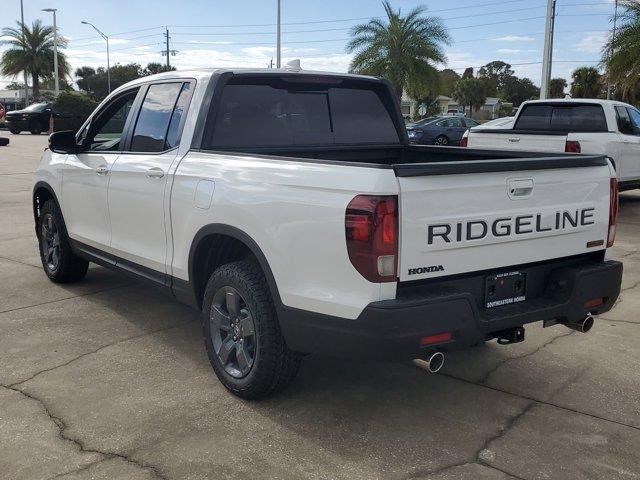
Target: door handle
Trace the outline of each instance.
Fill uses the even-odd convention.
[[[109,172],[108,167],[104,165],[103,165],[96,167],[96,174],[99,175],[103,176],[108,174]]]
[[[157,167],[152,167],[148,169],[146,174],[148,178],[155,179],[159,179],[164,177],[164,172],[161,168]]]

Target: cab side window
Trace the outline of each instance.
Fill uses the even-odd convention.
[[[626,108],[621,106],[616,106],[615,109],[616,111],[617,123],[619,131],[624,134],[632,135],[634,134],[634,130],[632,122],[628,112]]]
[[[168,149],[166,145],[167,135],[171,127],[171,143],[177,143],[176,124],[170,125],[179,96],[183,88],[183,82],[150,84],[140,110],[131,141],[131,152],[161,152]],[[184,108],[184,96],[182,104],[176,114],[176,121],[178,125]]]
[[[640,135],[640,111],[637,110],[633,108],[628,108],[629,115],[631,119],[631,121],[633,125],[633,132],[632,134],[636,135]]]
[[[84,145],[88,145],[88,151],[102,152],[105,151],[118,151],[122,149],[123,134],[126,122],[139,89],[136,88],[122,94],[114,99],[100,112],[96,116],[88,126],[80,134],[80,139]]]

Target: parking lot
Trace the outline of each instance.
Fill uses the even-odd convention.
[[[538,324],[528,326],[525,343],[501,347],[494,342],[448,356],[444,371],[432,376],[411,362],[387,364],[357,362],[307,356],[298,379],[283,395],[257,402],[244,402],[227,393],[212,372],[203,349],[198,314],[153,289],[94,265],[83,283],[63,286],[49,283],[40,266],[30,201],[32,176],[48,137],[10,134],[11,145],[0,148],[0,479],[300,479],[640,479],[640,192],[622,194],[615,256],[625,262],[623,292],[614,310],[599,318],[590,334],[581,334],[560,326],[544,329]]]

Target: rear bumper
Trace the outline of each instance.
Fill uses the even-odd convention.
[[[419,357],[428,349],[448,350],[466,347],[495,337],[496,332],[543,320],[580,320],[590,312],[596,316],[611,309],[619,294],[622,276],[622,262],[572,259],[516,268],[527,273],[527,301],[489,309],[482,308],[482,300],[485,277],[493,271],[451,280],[399,287],[397,299],[375,302],[368,305],[357,319],[351,320],[290,308],[283,306],[279,314],[281,328],[289,347],[301,352],[386,359]],[[454,335],[449,343],[420,347],[420,338],[450,332]],[[603,298],[605,303],[595,308],[585,308],[585,302],[596,298]]]

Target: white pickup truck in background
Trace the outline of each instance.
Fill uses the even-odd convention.
[[[620,191],[640,188],[640,112],[635,107],[621,102],[595,99],[559,99],[523,102],[517,113],[513,127],[508,129],[484,129],[480,126],[465,133],[460,145],[466,147],[496,150],[521,150],[528,151],[603,154],[610,158],[616,168]]]
[[[558,323],[586,333],[595,316],[611,309],[620,291],[622,264],[610,258],[617,212],[617,184],[611,162],[603,155],[544,154],[410,145],[395,93],[386,81],[369,77],[269,69],[172,72],[141,78],[118,88],[99,106],[79,132],[54,132],[37,172],[33,192],[33,211],[44,272],[54,283],[81,281],[91,261],[152,283],[202,311],[204,343],[215,373],[228,390],[247,399],[267,395],[284,388],[294,377],[304,353],[387,358],[426,358],[432,372],[441,368],[446,351],[497,338],[502,344],[524,341],[524,325],[533,322]]]

